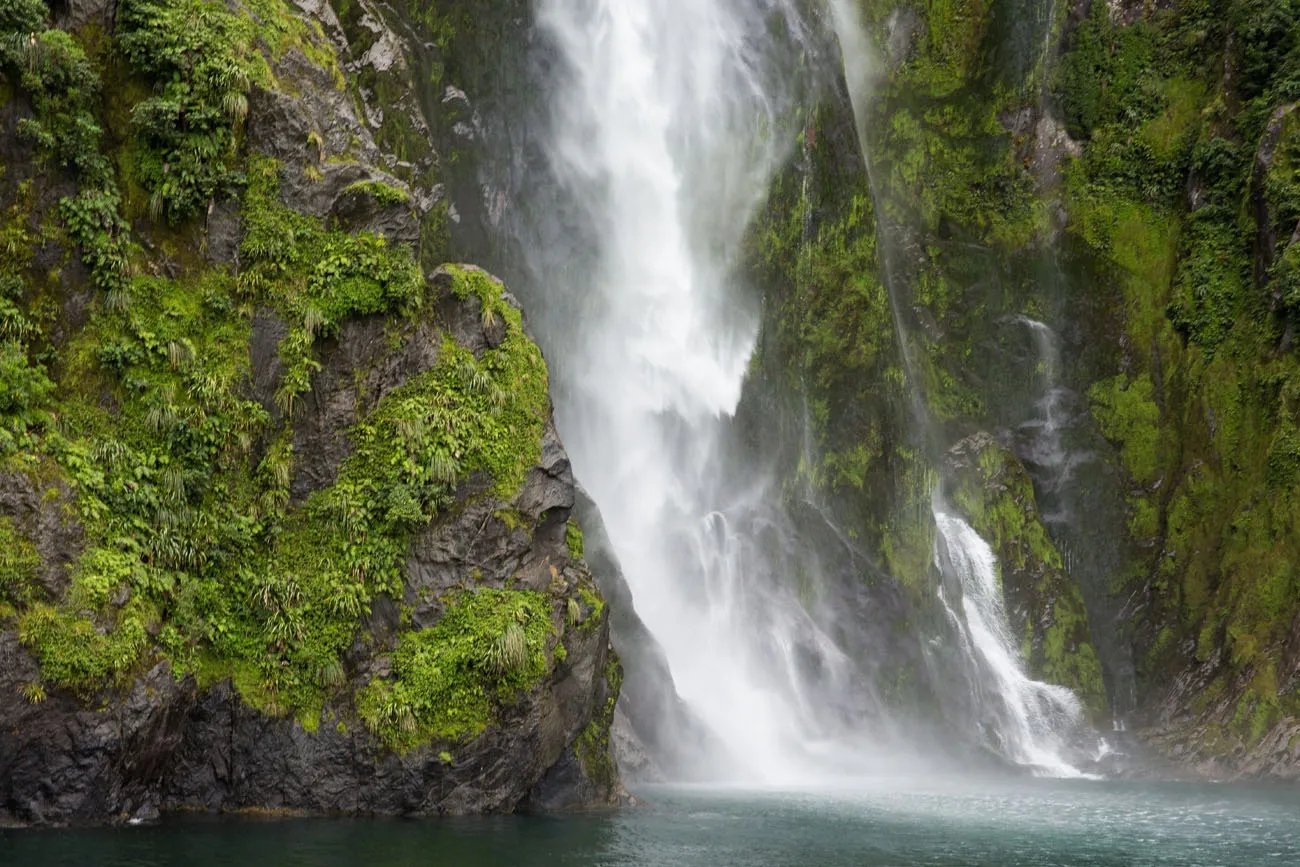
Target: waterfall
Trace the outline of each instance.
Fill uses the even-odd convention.
[[[563,68],[547,150],[553,173],[587,229],[580,250],[591,268],[558,287],[584,323],[581,336],[549,334],[548,353],[556,386],[557,417],[577,474],[600,508],[642,620],[662,645],[680,694],[732,751],[729,763],[711,771],[763,782],[790,781],[816,771],[818,754],[837,762],[834,743],[860,714],[844,708],[865,692],[854,680],[853,666],[805,610],[786,571],[793,564],[769,475],[763,467],[746,467],[741,478],[724,470],[721,441],[737,405],[757,334],[758,309],[730,279],[744,230],[794,137],[777,134],[795,104],[790,71],[773,52],[797,53],[797,47],[771,38],[777,22],[794,34],[799,20],[777,0],[538,0],[539,26],[557,47]]]
[[[981,717],[981,725],[991,727],[982,737],[1006,758],[1037,773],[1058,776],[1077,776],[1081,774],[1066,758],[1081,721],[1081,704],[1069,689],[1030,680],[1010,632],[994,555],[986,542],[963,520],[936,507],[932,513],[937,527],[935,565],[960,593],[960,600],[949,600],[941,587],[937,592],[965,661],[973,705]],[[867,120],[878,73],[856,6],[849,0],[829,0],[832,24],[838,40],[859,144],[869,176],[873,174]],[[883,273],[905,368],[912,387],[914,415],[925,434],[934,434],[931,421],[918,390],[918,380],[899,299],[899,281],[892,264],[892,231],[881,215],[880,194],[871,176],[877,215],[877,232]],[[1063,460],[1050,391],[1047,397],[1045,442]],[[1054,378],[1060,352],[1053,343],[1041,343],[1045,377]],[[1040,323],[1033,323],[1040,342],[1052,337]]]
[[[1017,316],[1014,321],[1030,331],[1039,358],[1035,377],[1041,384],[1041,396],[1035,404],[1036,417],[1017,425],[1016,437],[1023,442],[1022,458],[1033,470],[1037,489],[1045,501],[1055,506],[1055,510],[1042,515],[1044,523],[1052,527],[1067,526],[1072,518],[1067,501],[1061,494],[1073,482],[1074,470],[1087,457],[1071,453],[1063,444],[1063,431],[1070,422],[1069,406],[1078,397],[1060,383],[1061,348],[1059,336],[1046,324],[1025,316]]]
[[[1027,674],[1009,627],[994,553],[986,543],[963,519],[936,509],[934,514],[938,531],[935,560],[942,573],[953,576],[961,591],[960,612],[940,589],[939,596],[967,657],[976,663],[977,676],[970,682],[973,690],[991,687],[991,696],[977,695],[975,705],[995,722],[995,730],[988,733],[997,740],[996,746],[1007,758],[1040,774],[1055,776],[1081,776],[1080,772],[1064,758],[1072,750],[1071,738],[1077,734],[1082,715],[1079,701],[1069,689],[1032,680]]]

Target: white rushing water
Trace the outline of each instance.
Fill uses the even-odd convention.
[[[868,728],[876,700],[853,664],[817,624],[816,577],[786,575],[816,559],[799,550],[776,505],[781,499],[764,467],[735,467],[721,452],[757,339],[758,309],[731,279],[745,229],[794,139],[789,122],[797,81],[786,53],[799,50],[799,20],[782,0],[537,0],[538,23],[557,48],[562,67],[546,152],[567,203],[578,210],[583,236],[560,241],[583,264],[570,270],[572,285],[557,287],[582,325],[581,335],[549,335],[558,420],[577,475],[598,505],[642,619],[662,646],[680,695],[733,753],[724,766],[700,771],[768,784],[803,783],[878,771],[871,747],[881,733]],[[995,723],[1006,757],[1048,773],[1070,774],[1059,735],[1079,715],[1070,692],[1027,679],[1010,638],[988,546],[957,518],[935,514],[963,596],[949,610],[978,688],[982,718]],[[873,65],[851,5],[833,0],[863,151]]]
[[[539,23],[555,42],[570,73],[558,99],[550,155],[555,173],[594,228],[594,274],[583,276],[582,335],[550,349],[560,376],[557,416],[578,476],[600,508],[641,617],[662,645],[681,695],[734,753],[731,769],[751,780],[776,783],[804,777],[812,755],[825,751],[824,695],[850,693],[848,660],[816,626],[758,546],[770,493],[763,468],[748,468],[744,479],[722,477],[718,441],[736,408],[757,333],[757,308],[744,300],[729,278],[744,231],[794,136],[775,134],[790,106],[789,82],[765,52],[773,50],[769,27],[786,12],[776,0],[539,0]]]
[[[998,575],[996,557],[987,543],[962,518],[937,510],[934,514],[939,534],[936,549],[936,565],[956,577],[961,591],[960,612],[940,593],[941,598],[966,653],[977,662],[982,676],[972,689],[991,688],[991,696],[975,695],[977,708],[995,720],[1002,754],[1039,774],[1054,776],[1081,776],[1067,758],[1083,718],[1079,701],[1070,689],[1033,680],[1025,673],[1025,666],[1010,631]]]

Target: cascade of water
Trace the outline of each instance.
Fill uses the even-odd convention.
[[[1013,323],[1028,329],[1033,339],[1038,360],[1034,385],[1041,395],[1034,405],[1035,416],[1014,426],[1014,448],[1031,474],[1043,521],[1060,551],[1066,571],[1077,579],[1089,609],[1094,641],[1101,648],[1111,681],[1115,731],[1124,731],[1124,718],[1133,705],[1133,669],[1129,654],[1113,641],[1111,622],[1118,614],[1099,583],[1107,581],[1121,562],[1114,549],[1108,550],[1089,544],[1089,539],[1107,536],[1103,499],[1099,500],[1096,479],[1103,474],[1097,453],[1078,442],[1080,426],[1087,422],[1081,396],[1063,383],[1062,339],[1049,325],[1025,316],[1016,316]]]
[[[1076,734],[1081,723],[1081,704],[1069,689],[1029,679],[1009,630],[994,554],[986,542],[961,518],[938,510],[934,511],[938,530],[935,563],[943,572],[956,578],[961,590],[960,614],[940,590],[940,597],[966,654],[977,661],[983,677],[972,682],[972,689],[991,687],[993,701],[977,695],[976,706],[994,719],[995,730],[989,733],[1001,742],[996,745],[1005,756],[1037,773],[1055,776],[1080,776],[1080,772],[1063,757],[1069,753],[1071,736]]]
[[[1078,397],[1060,382],[1061,347],[1058,335],[1046,324],[1025,316],[1017,316],[1014,321],[1030,331],[1038,354],[1037,377],[1042,396],[1034,403],[1037,416],[1017,426],[1016,432],[1023,445],[1019,450],[1022,457],[1031,467],[1044,502],[1054,504],[1054,510],[1043,514],[1044,523],[1054,526],[1067,525],[1071,519],[1067,499],[1060,495],[1072,483],[1075,469],[1089,457],[1071,452],[1064,445],[1063,434],[1070,422],[1070,405]]]
[[[779,0],[538,0],[539,23],[556,45],[567,70],[548,147],[553,170],[571,200],[586,212],[594,271],[567,292],[581,294],[582,340],[551,339],[548,351],[557,384],[557,415],[578,475],[598,504],[643,621],[662,645],[681,695],[732,750],[735,767],[752,779],[781,782],[803,776],[825,740],[838,734],[832,708],[858,693],[850,662],[808,615],[779,570],[784,534],[769,527],[773,494],[762,468],[751,468],[746,479],[724,478],[717,445],[737,404],[757,331],[757,313],[733,290],[729,276],[746,225],[786,152],[776,131],[793,105],[790,76],[770,53],[792,47],[773,44],[770,27],[778,19],[795,32],[799,22]]]
[[[1081,718],[1079,701],[1069,690],[1028,679],[1016,647],[1011,640],[992,550],[967,523],[936,508],[933,514],[938,530],[935,558],[937,568],[955,578],[963,596],[957,612],[940,590],[940,599],[971,668],[973,698],[982,715],[997,729],[991,733],[1000,752],[1012,761],[1051,775],[1072,776],[1080,774],[1065,757],[1071,734],[1077,730]],[[846,82],[855,117],[859,145],[869,174],[872,168],[866,120],[876,77],[876,67],[855,5],[849,0],[829,0],[832,21],[840,46]],[[897,282],[891,268],[891,238],[883,219],[877,227],[884,276],[908,379],[913,383],[914,409],[921,427],[930,428],[930,420],[915,386],[916,380],[906,326],[901,316]],[[1047,405],[1049,441],[1061,455],[1059,435]],[[1042,357],[1050,369],[1059,357],[1050,345]],[[876,193],[877,213],[881,203]]]

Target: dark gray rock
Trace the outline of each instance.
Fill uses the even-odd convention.
[[[242,234],[238,203],[230,201],[224,201],[213,204],[206,217],[205,230],[205,255],[211,262],[235,266],[238,261],[239,245]]]
[[[122,694],[104,694],[90,704],[56,691],[37,703],[27,700],[22,690],[26,684],[39,682],[39,669],[19,644],[14,630],[0,631],[0,819],[43,825],[102,821],[129,816],[157,805],[157,783],[181,738],[194,693],[192,681],[177,681],[166,663],[159,663]]]
[[[108,32],[112,31],[118,4],[117,0],[52,0],[51,7],[52,19],[55,26],[61,29],[75,31],[92,22],[99,24]]]
[[[33,544],[42,561],[42,567],[37,577],[43,591],[51,599],[61,598],[69,583],[68,571],[85,546],[84,533],[79,523],[70,517],[70,506],[74,498],[74,492],[63,482],[39,484],[34,476],[19,472],[0,472],[0,515],[10,518],[21,534]]]
[[[1268,180],[1282,136],[1286,120],[1296,108],[1296,103],[1276,107],[1258,144],[1251,177],[1250,201],[1256,225],[1256,237],[1253,264],[1253,271],[1256,288],[1263,289],[1270,281],[1270,271],[1276,257],[1279,240],[1274,210],[1274,203],[1269,200],[1268,189]],[[1271,299],[1274,311],[1281,303],[1280,289],[1275,289],[1275,296]],[[1295,232],[1300,233],[1300,226],[1296,226]]]
[[[254,316],[250,341],[251,397],[259,402],[277,422],[281,414],[275,398],[283,379],[285,368],[279,353],[279,344],[288,334],[287,324],[270,308],[259,308]]]
[[[286,205],[305,214],[333,220],[349,231],[367,230],[399,242],[414,243],[419,240],[421,218],[439,199],[435,190],[417,189],[377,166],[384,159],[365,124],[358,118],[346,88],[338,89],[329,71],[312,65],[299,51],[290,51],[277,65],[277,75],[296,82],[296,92],[256,88],[250,93],[248,131],[249,147],[281,162],[281,198]],[[408,202],[381,206],[357,185],[381,183],[407,194]]]

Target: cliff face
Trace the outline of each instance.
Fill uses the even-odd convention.
[[[879,64],[863,116],[870,171],[856,151],[852,109],[842,82],[827,88],[806,115],[796,154],[752,233],[749,261],[769,300],[752,402],[806,392],[819,461],[803,469],[848,525],[858,526],[920,613],[935,579],[927,556],[934,539],[924,507],[936,482],[1000,552],[1008,608],[1022,613],[1028,660],[1037,675],[1079,689],[1097,714],[1107,706],[1156,754],[1197,773],[1295,777],[1300,759],[1300,578],[1296,573],[1295,312],[1291,291],[1296,225],[1294,161],[1300,22],[1291,4],[1253,1],[1140,3],[910,2],[858,4]]]
[[[572,474],[552,422],[545,364],[512,298],[494,278],[470,266],[439,267],[450,212],[431,129],[413,77],[422,58],[368,5],[289,7],[275,0],[244,5],[182,0],[60,7],[24,0],[0,9],[0,534],[0,820],[45,823],[108,820],[178,807],[427,814],[614,803],[621,795],[608,741],[622,670],[610,647],[605,604],[584,561]]]

